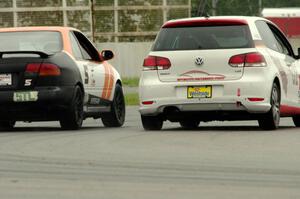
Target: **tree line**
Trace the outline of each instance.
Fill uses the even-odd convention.
[[[192,0],[192,12],[191,14],[193,17],[206,14],[213,15],[213,14],[215,10],[216,15],[236,15],[255,16],[259,16],[262,8],[269,8],[292,7],[300,7],[300,0],[285,0],[287,1],[281,0]],[[215,2],[215,9],[213,6],[213,2]],[[202,12],[199,12],[199,7]]]

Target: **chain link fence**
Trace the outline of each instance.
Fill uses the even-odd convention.
[[[70,26],[79,29],[85,33],[96,42],[139,42],[152,41],[163,23],[168,20],[179,18],[190,17],[191,9],[191,0],[42,0],[0,0],[0,27],[36,26]]]

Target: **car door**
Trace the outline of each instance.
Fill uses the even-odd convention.
[[[102,63],[101,64],[99,53],[89,40],[81,33],[77,31],[72,31],[71,36],[71,40],[76,40],[72,42],[76,49],[75,51],[79,51],[81,55],[77,62],[79,66],[83,81],[84,85],[85,91],[88,95],[88,103],[91,104],[96,105],[100,104],[100,98],[102,98],[102,94],[104,90],[105,81],[107,81],[107,71]]]

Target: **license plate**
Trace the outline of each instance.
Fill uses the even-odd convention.
[[[12,75],[10,74],[0,74],[0,86],[8,86],[12,85]]]
[[[14,94],[13,98],[14,102],[24,102],[37,101],[38,99],[38,92],[36,91],[28,91],[24,92],[14,92]]]
[[[187,87],[187,98],[211,98],[212,96],[212,86],[191,86]]]

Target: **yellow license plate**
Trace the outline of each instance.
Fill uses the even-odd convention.
[[[187,98],[211,98],[212,96],[212,86],[191,86],[187,87]]]

